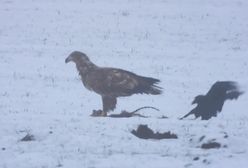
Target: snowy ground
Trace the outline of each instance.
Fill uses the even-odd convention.
[[[99,167],[112,168],[134,167],[160,168],[189,167],[234,167],[245,168],[248,164],[248,119],[247,106],[248,94],[241,96],[239,100],[226,102],[222,112],[219,116],[208,121],[192,120],[177,120],[193,108],[190,104],[195,95],[207,92],[211,85],[218,80],[234,80],[240,83],[245,92],[248,88],[248,2],[244,0],[126,0],[119,1],[115,0],[39,0],[0,0],[0,7],[0,115],[0,168],[50,168],[59,167],[72,168],[87,167],[92,168]],[[111,118],[93,118],[89,116],[93,109],[101,108],[101,100],[99,96],[86,90],[82,85],[73,64],[65,64],[64,60],[73,50],[79,50],[87,53],[95,64],[126,69],[141,75],[155,77],[161,79],[164,92],[163,96],[152,96],[140,95],[119,99],[118,106],[114,113],[118,113],[123,109],[131,111],[142,106],[150,105],[159,108],[160,112],[145,109],[142,113],[151,117],[149,118],[115,119]],[[139,124],[147,124],[153,129],[160,132],[171,131],[180,137],[176,140],[141,140],[129,133],[132,129],[136,129]],[[221,149],[202,150],[200,145],[213,139],[222,144]],[[36,141],[24,142],[19,141],[28,133],[34,135]],[[170,119],[157,119],[163,115]],[[206,137],[200,142],[202,136]],[[195,161],[196,156],[200,158]]]

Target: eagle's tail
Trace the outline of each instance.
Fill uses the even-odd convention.
[[[157,95],[162,94],[162,88],[156,85],[152,85],[148,91],[148,94]]]
[[[140,84],[137,91],[140,93],[142,93],[156,95],[162,94],[162,87],[157,86],[156,84],[157,84],[161,81],[158,79],[146,77],[140,77]]]

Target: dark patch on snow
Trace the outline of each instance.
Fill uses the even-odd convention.
[[[155,133],[146,125],[139,125],[137,129],[138,130],[132,130],[131,133],[139,138],[144,139],[160,139],[158,140],[163,139],[176,139],[178,138],[177,135],[170,132],[160,133],[159,132]]]
[[[228,146],[227,145],[223,145],[223,148],[228,148]]]
[[[206,164],[211,164],[209,163],[211,162],[206,159],[205,158],[202,162]]]
[[[162,115],[164,116],[159,117],[159,119],[168,119],[169,117]]]
[[[200,137],[199,142],[200,142],[207,136],[203,135],[205,136]]]
[[[227,139],[229,137],[227,133],[225,131],[224,133],[224,138]]]
[[[26,136],[21,139],[21,141],[34,141],[35,140],[34,136],[28,133]]]
[[[221,144],[217,142],[207,142],[209,143],[205,143],[201,145],[201,148],[204,149],[215,149],[213,148],[217,149],[221,147]]]
[[[183,166],[186,168],[193,166],[191,165],[193,164],[189,163]]]
[[[55,167],[62,167],[64,166],[60,163]]]
[[[2,151],[3,151],[7,150],[6,149],[4,146],[2,149],[1,147]]]
[[[198,161],[200,159],[198,156],[196,157],[193,158],[194,161]]]

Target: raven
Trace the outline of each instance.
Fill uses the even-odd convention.
[[[245,92],[239,90],[237,82],[231,81],[217,81],[211,88],[206,95],[200,95],[196,96],[192,104],[196,104],[198,105],[187,114],[181,118],[180,119],[186,118],[187,117],[192,114],[194,114],[196,118],[201,117],[202,120],[208,120],[212,117],[216,117],[218,112],[221,112],[225,101],[229,99],[232,100],[232,99],[236,99]]]

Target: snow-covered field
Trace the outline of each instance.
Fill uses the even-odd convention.
[[[110,0],[0,0],[0,7],[0,116],[0,168],[53,168],[57,167],[74,168],[111,168],[135,167],[140,168],[210,167],[243,168],[248,167],[248,113],[247,108],[248,94],[242,95],[238,101],[227,101],[221,114],[216,118],[206,121],[188,119],[184,120],[177,120],[193,108],[190,103],[196,95],[206,93],[213,83],[219,80],[233,80],[240,83],[245,92],[248,88],[248,0]],[[84,51],[96,65],[123,68],[141,75],[154,77],[162,80],[161,85],[164,89],[164,94],[160,96],[137,95],[119,99],[117,109],[112,113],[118,113],[123,109],[131,111],[143,106],[151,105],[158,108],[162,111],[145,110],[140,113],[150,116],[150,118],[133,118],[125,119],[103,118],[94,118],[90,117],[92,110],[101,108],[101,100],[99,96],[92,92],[87,91],[83,86],[73,64],[65,64],[64,59],[74,50]],[[136,129],[139,124],[146,124],[155,131],[165,132],[170,131],[178,135],[178,139],[166,140],[145,140],[139,139],[130,133],[131,129]],[[200,148],[203,143],[213,140],[222,144],[222,148],[205,150]],[[35,140],[26,142],[19,141],[28,133],[34,135]],[[165,114],[170,119],[157,119]],[[206,137],[200,142],[202,136]]]

